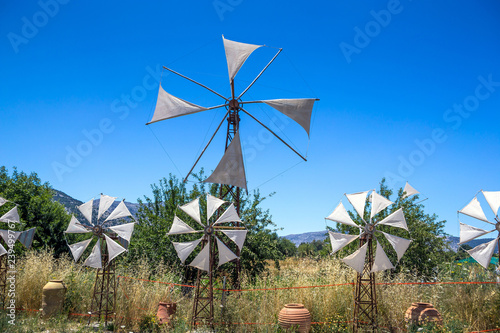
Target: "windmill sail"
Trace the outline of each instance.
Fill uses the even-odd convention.
[[[393,269],[394,267],[390,261],[382,247],[378,241],[377,240],[376,253],[374,263],[373,263],[371,271],[372,273],[389,269]]]
[[[0,222],[11,223],[20,223],[20,220],[17,208],[17,206],[14,207],[2,216],[0,218]]]
[[[498,210],[500,206],[500,191],[482,191],[483,194],[485,198],[493,212],[496,217],[498,214]]]
[[[99,238],[94,246],[92,251],[88,258],[85,261],[83,265],[95,268],[101,269],[102,267],[101,248],[100,244],[100,240]]]
[[[359,238],[359,235],[351,235],[339,233],[334,233],[336,232],[328,231],[331,243],[332,249],[331,255],[332,254],[333,254],[341,249],[358,238]]]
[[[306,131],[309,137],[310,131],[310,124],[311,116],[315,100],[317,99],[276,99],[272,100],[266,100],[260,101],[272,107],[280,112],[284,114],[296,122]]]
[[[181,242],[172,242],[173,246],[177,253],[179,258],[184,265],[185,261],[201,241],[203,239],[201,238],[193,241],[180,243]]]
[[[389,200],[375,192],[372,192],[371,199],[372,197],[372,205],[370,214],[370,218],[372,218],[377,214],[386,208],[390,205],[394,203],[393,202]]]
[[[408,229],[404,215],[403,209],[401,208],[396,211],[385,218],[381,221],[376,224],[379,225],[387,225],[404,229],[408,231]]]
[[[233,203],[231,203],[231,204],[227,210],[220,216],[214,224],[214,225],[217,224],[229,222],[242,222],[239,217],[237,213]]]
[[[77,206],[77,207],[82,214],[87,220],[90,224],[94,224],[92,222],[92,213],[93,203],[94,199],[91,199],[91,200],[81,205]]]
[[[251,53],[258,48],[262,47],[262,45],[247,44],[245,43],[237,42],[226,39],[222,35],[224,45],[227,62],[228,68],[228,72],[230,81],[234,81],[233,80],[237,73]]]
[[[420,193],[407,182],[406,183],[403,192],[405,192],[405,195],[404,193],[403,198],[409,197],[413,195]]]
[[[7,202],[9,201],[1,197],[0,198],[0,206],[1,206]]]
[[[193,260],[189,265],[197,268],[204,271],[210,271],[210,255],[209,246],[207,243],[199,253]]]
[[[498,241],[498,237],[493,240],[489,242],[481,244],[472,249],[467,251],[475,260],[485,268],[487,268],[491,260],[493,253]]]
[[[488,223],[492,223],[487,220],[487,219],[485,215],[477,198],[478,197],[473,197],[475,198],[461,210],[459,212],[466,215],[470,216]]]
[[[109,216],[108,216],[104,222],[105,222],[116,219],[126,217],[131,217],[132,215],[126,206],[124,201],[122,200]]]
[[[221,230],[222,234],[223,233],[235,243],[239,249],[241,251],[246,238],[246,237],[248,230]]]
[[[76,263],[81,256],[92,240],[92,238],[70,245],[69,246],[71,252]]]
[[[109,256],[108,261],[109,262],[115,258],[117,256],[122,253],[126,251],[126,249],[124,248],[119,244],[113,240],[108,236],[105,233],[104,235],[106,242],[106,244],[108,251]]]
[[[364,222],[364,210],[366,201],[366,197],[369,191],[364,191],[366,192],[361,192],[350,194],[346,194],[347,199],[348,199],[352,206],[353,206],[360,217]]]
[[[101,194],[99,205],[98,215],[97,219],[99,220],[103,213],[106,212],[113,203],[117,198]]]
[[[356,251],[343,259],[341,260],[349,266],[356,270],[357,272],[361,274],[363,272],[365,261],[368,243],[366,243],[362,246]]]
[[[203,226],[200,215],[199,204],[199,198],[197,198],[186,204],[179,207],[182,210],[195,220],[197,222],[201,225]]]
[[[75,216],[72,216],[69,224],[65,232],[66,233],[85,233],[92,232],[89,230],[79,223]]]
[[[389,242],[396,252],[398,260],[398,263],[408,248],[411,242],[411,240],[410,240],[396,236],[383,232],[381,232],[386,238]]]
[[[36,229],[36,227],[35,227],[21,233],[18,239],[19,242],[25,246],[25,248],[30,249],[31,247],[34,236]]]
[[[462,244],[470,241],[478,237],[485,235],[494,231],[495,231],[495,229],[488,231],[472,226],[459,222],[460,224],[460,240],[459,244]]]
[[[131,222],[133,223],[129,223],[110,227],[108,228],[113,231],[120,237],[124,239],[128,242],[130,242],[130,239],[134,229],[135,223],[136,222]]]
[[[6,249],[4,248],[2,244],[0,244],[0,257],[8,253]]]
[[[238,258],[225,244],[216,237],[215,238],[217,242],[217,246],[219,253],[219,258],[218,267],[219,267],[225,263],[229,262]]]
[[[359,227],[351,218],[342,203],[341,201],[338,206],[335,209],[326,219],[336,222],[355,227]]]

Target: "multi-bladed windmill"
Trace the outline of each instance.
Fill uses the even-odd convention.
[[[373,330],[377,330],[377,302],[375,286],[375,272],[394,268],[378,239],[381,235],[390,243],[397,255],[398,262],[406,251],[411,241],[388,233],[383,231],[385,225],[408,230],[402,207],[384,218],[379,218],[379,214],[394,203],[372,190],[368,198],[371,207],[369,215],[365,215],[365,207],[369,191],[344,195],[354,208],[362,222],[361,224],[355,223],[341,202],[326,219],[352,227],[360,231],[356,234],[347,234],[328,231],[332,247],[332,255],[355,240],[359,240],[359,247],[355,252],[342,259],[344,263],[356,270],[357,274],[356,284],[353,331],[357,332],[361,325],[371,326]],[[404,190],[404,197],[419,193],[407,183]],[[374,241],[376,241],[375,257],[373,246]]]
[[[80,223],[75,216],[72,216],[65,234],[88,234],[92,237],[70,245],[68,244],[75,261],[78,261],[84,252],[91,243],[95,242],[91,252],[82,265],[97,269],[91,305],[91,316],[95,316],[99,322],[103,317],[106,325],[109,319],[114,315],[116,304],[116,280],[113,259],[127,250],[134,227],[135,222],[128,223],[109,226],[110,222],[121,218],[132,217],[123,199],[110,214],[105,214],[117,198],[101,194],[98,208],[97,217],[93,213],[94,199],[91,200],[77,207],[88,223]]]

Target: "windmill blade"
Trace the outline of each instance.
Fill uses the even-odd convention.
[[[2,244],[0,244],[0,257],[8,253],[8,251],[4,248]]]
[[[358,214],[362,220],[366,223],[364,220],[364,211],[366,200],[367,195],[369,191],[364,191],[366,192],[361,192],[350,194],[345,194],[348,200],[355,209]]]
[[[390,205],[394,203],[393,202],[374,191],[371,195],[372,203],[370,218],[371,219],[377,214],[386,208]]]
[[[193,260],[189,265],[190,266],[197,268],[201,270],[209,272],[210,270],[210,257],[209,244],[208,242],[199,253]]]
[[[231,204],[228,208],[217,220],[213,225],[229,222],[239,222],[243,223],[237,213],[233,203],[231,203]]]
[[[228,71],[230,82],[232,81],[243,64],[253,51],[263,46],[264,45],[258,45],[242,43],[233,41],[226,39],[222,35],[224,45],[227,62],[228,67]]]
[[[204,225],[201,221],[199,203],[199,197],[194,200],[190,202],[179,207],[182,210],[191,217],[202,226],[204,226]]]
[[[30,249],[31,247],[34,236],[36,229],[36,227],[34,227],[21,233],[18,239],[20,243],[24,245],[25,248]]]
[[[97,219],[99,220],[103,213],[106,212],[113,203],[117,198],[101,194],[100,200],[99,203],[98,215]]]
[[[68,245],[75,261],[76,263],[78,260],[81,256],[92,240],[92,238],[89,238],[89,239],[70,245]]]
[[[92,220],[92,213],[93,203],[94,199],[91,199],[91,200],[81,205],[77,206],[78,209],[91,225],[93,225]]]
[[[17,206],[15,206],[6,213],[0,217],[0,222],[11,223],[20,223],[20,218],[18,213]]]
[[[127,217],[132,217],[132,215],[126,206],[124,200],[122,200],[118,205],[112,212],[105,220],[103,224],[108,221],[120,218]]]
[[[88,233],[92,231],[88,229],[81,224],[80,223],[73,214],[70,221],[70,222],[65,232],[63,233]]]
[[[175,215],[170,231],[166,235],[181,234],[196,233],[201,232],[194,229],[188,225]]]
[[[168,93],[164,90],[160,83],[156,107],[152,119],[146,124],[148,125],[162,120],[169,119],[181,116],[195,113],[207,110],[207,108],[194,104],[174,96]]]
[[[496,230],[497,229],[494,229],[490,231],[488,231],[459,222],[460,224],[460,238],[459,245],[470,241],[476,238],[487,234],[492,232]]]
[[[482,191],[483,194],[493,212],[495,216],[498,216],[498,210],[500,206],[500,191]]]
[[[458,212],[475,218],[491,224],[494,224],[490,222],[489,222],[486,217],[483,210],[482,209],[480,203],[477,199],[477,197],[474,197],[470,203],[460,210]]]
[[[248,230],[219,230],[223,233],[235,243],[239,249],[241,251],[246,238],[246,236],[248,232]]]
[[[102,269],[102,264],[100,240],[99,238],[94,246],[92,251],[88,258],[87,258],[83,264],[85,266],[101,269]]]
[[[247,190],[247,184],[244,164],[240,140],[239,132],[238,130],[213,173],[206,179],[202,182],[206,182],[234,186]]]
[[[17,241],[22,232],[20,231],[2,230],[0,230],[0,235],[5,242],[5,243],[9,244],[9,239],[12,240],[13,240],[13,242]]]
[[[219,257],[218,267],[219,267],[225,263],[229,262],[238,258],[225,244],[216,237],[215,238],[217,242],[217,245]]]
[[[467,251],[480,265],[487,269],[492,257],[493,253],[498,241],[498,237],[493,240],[489,242],[481,244],[472,249]]]
[[[332,253],[332,255],[358,238],[359,238],[359,235],[351,235],[339,233],[331,232],[333,231],[328,231],[331,243],[332,249],[331,255]]]
[[[125,239],[121,238],[123,237],[118,236],[118,240],[121,246],[128,250],[129,244],[130,242]]]
[[[133,223],[129,223],[110,227],[108,228],[113,231],[120,237],[128,242],[129,244],[131,236],[133,232],[135,224],[135,222],[131,222]]]
[[[311,116],[314,104],[317,99],[305,98],[303,99],[284,99],[264,100],[260,101],[272,107],[290,118],[300,125],[307,133],[309,137],[310,134],[310,124]]]
[[[403,209],[401,208],[396,211],[385,218],[381,221],[375,224],[376,225],[387,225],[404,229],[408,231],[408,229],[404,215]]]
[[[367,248],[368,243],[365,243],[365,244],[352,254],[342,259],[343,262],[354,269],[359,273],[362,274],[364,267]]]
[[[223,200],[215,197],[209,194],[207,194],[207,222],[214,213],[220,206],[226,202],[226,201]]]
[[[401,197],[404,198],[409,197],[416,194],[420,193],[407,182],[406,183],[403,192],[405,192],[405,194]]]
[[[203,237],[201,238],[193,241],[187,242],[172,242],[173,245],[177,253],[179,258],[184,265],[185,261],[201,241]]]
[[[1,206],[7,202],[9,201],[1,197],[0,198],[0,206]]]
[[[336,222],[351,226],[360,228],[351,218],[348,213],[341,201],[338,206],[335,209],[326,219]]]
[[[392,235],[384,232],[380,231],[386,238],[397,253],[398,263],[408,248],[411,242],[411,240]]]
[[[106,235],[105,233],[104,235],[109,256],[108,259],[108,263],[112,261],[115,257],[122,253],[126,251],[126,249]]]
[[[382,247],[378,241],[377,240],[376,252],[374,262],[371,271],[372,273],[389,269],[393,269],[394,267],[390,261]]]

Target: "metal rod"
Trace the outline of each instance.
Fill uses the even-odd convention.
[[[163,67],[163,68],[171,72],[188,80],[208,90],[222,98],[227,101],[228,101],[228,99],[222,95],[210,88],[190,78],[175,71],[164,66]]]
[[[278,52],[276,54],[271,60],[262,70],[257,76],[250,84],[237,98],[238,99],[240,99],[250,88],[260,77],[264,72],[271,64],[279,54],[282,50],[281,47]]]
[[[261,122],[255,117],[248,112],[242,108],[240,108],[240,109],[265,128],[269,131],[283,143],[300,157],[305,161],[307,161],[308,160],[304,157],[294,149],[287,143],[276,134],[274,132]]]
[[[241,105],[248,104],[260,103],[264,103],[267,101],[265,100],[259,100],[257,101],[246,101],[240,102]],[[317,98],[314,98],[315,101],[319,101],[321,99]]]
[[[204,148],[200,155],[192,167],[183,181],[184,182],[188,181],[187,180],[187,179],[193,170],[204,153],[210,144],[220,128],[227,116],[229,112],[230,111],[227,111],[222,120],[218,126],[216,130],[207,144]]]
[[[224,226],[213,226],[213,229],[231,230],[246,230],[246,228],[244,227],[240,227]]]

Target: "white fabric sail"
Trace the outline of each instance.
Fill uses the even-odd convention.
[[[172,242],[173,245],[177,253],[179,258],[184,265],[185,261],[201,241],[203,237],[201,238],[193,241],[187,242]]]
[[[102,268],[101,249],[100,243],[100,239],[99,238],[94,246],[92,251],[88,258],[85,261],[83,265],[86,266],[100,269]]]
[[[404,193],[403,198],[409,197],[413,195],[420,193],[407,182],[406,183],[404,189],[405,195]]]
[[[366,197],[369,191],[363,191],[365,192],[361,192],[350,194],[346,194],[346,196],[349,201],[363,221],[364,221],[364,210],[366,201]]]
[[[116,219],[126,217],[131,217],[132,215],[126,206],[124,201],[121,201],[118,205],[106,219],[104,222],[105,222]]]
[[[179,218],[175,216],[170,230],[167,235],[180,234],[192,233],[196,233],[199,232],[188,225]]]
[[[386,208],[390,205],[394,203],[374,191],[371,195],[372,200],[370,218],[372,218],[377,214]]]
[[[234,186],[247,190],[247,183],[240,140],[239,132],[237,132],[231,142],[213,173],[206,179],[202,182],[206,182]]]
[[[11,223],[20,223],[20,220],[17,208],[17,206],[15,206],[2,216],[0,218],[0,222]]]
[[[309,137],[310,131],[310,121],[315,99],[276,99],[272,100],[263,100],[262,102],[272,107],[280,112],[284,114],[296,122],[306,131]]]
[[[0,244],[0,257],[8,253],[6,249],[4,248],[2,244]]]
[[[69,246],[71,252],[76,263],[81,256],[92,240],[92,238],[88,238],[90,239],[86,240],[70,245]]]
[[[224,45],[227,62],[228,67],[228,71],[230,82],[232,81],[243,64],[253,51],[262,46],[263,45],[258,45],[242,43],[233,41],[226,39],[222,35]]]
[[[163,120],[177,117],[181,116],[195,113],[207,110],[207,108],[194,104],[174,96],[166,92],[160,84],[156,106],[152,120],[146,124],[149,124]]]
[[[404,229],[408,231],[408,229],[402,208],[401,208],[396,211],[385,218],[381,221],[375,224],[378,225],[387,225]]]
[[[470,241],[478,237],[485,235],[494,231],[495,231],[495,229],[488,231],[472,226],[459,222],[460,224],[460,239],[459,244],[462,244]]]
[[[70,222],[65,232],[66,233],[88,233],[92,231],[90,230],[89,230],[80,224],[79,222],[73,214],[70,221]]]
[[[1,197],[0,198],[0,206],[1,206],[7,202],[9,201]]]
[[[482,191],[483,194],[494,214],[494,215],[498,216],[498,210],[500,206],[500,191]]]
[[[218,267],[219,267],[225,263],[229,262],[238,258],[225,244],[216,237],[215,238],[217,242],[217,245],[219,257]]]
[[[210,261],[209,246],[207,243],[199,253],[193,260],[189,265],[190,266],[197,268],[201,270],[209,272],[210,270]]]
[[[8,243],[9,245],[9,237],[13,242],[17,241],[20,236],[22,232],[20,231],[4,230],[0,230],[0,235],[7,245]]]
[[[217,224],[229,222],[242,222],[240,218],[237,213],[233,203],[231,203],[231,204],[227,210],[220,216],[214,224],[214,225]]]
[[[87,220],[89,223],[93,225],[92,220],[92,213],[93,203],[94,199],[91,199],[91,200],[81,205],[77,206],[77,207],[82,214]]]
[[[36,227],[34,227],[21,233],[18,239],[19,242],[25,246],[25,248],[30,249],[31,247],[34,236],[36,229]]]
[[[108,228],[115,232],[118,236],[124,239],[128,242],[130,242],[131,236],[133,232],[135,224],[135,221],[131,223],[123,224],[115,226],[110,227]]]
[[[117,198],[101,194],[100,200],[99,203],[98,215],[97,219],[99,220],[103,213],[106,212],[113,203]]]
[[[116,257],[120,254],[126,251],[126,249],[106,235],[105,233],[104,235],[109,256],[108,261],[109,262],[110,262]]]
[[[241,250],[245,241],[248,230],[219,230],[223,233],[235,243],[238,247],[241,252]]]
[[[487,219],[481,207],[480,203],[477,198],[475,196],[473,200],[458,212],[475,218],[481,220],[485,222],[492,223],[487,220]]]
[[[343,259],[341,260],[349,266],[356,270],[358,273],[362,274],[364,267],[367,248],[368,243],[366,243],[362,246],[356,251]]]
[[[332,255],[344,247],[358,238],[359,238],[359,235],[351,235],[339,233],[331,232],[333,231],[328,231],[331,243],[332,249],[331,255],[332,253]]]
[[[348,213],[341,201],[338,206],[335,209],[326,219],[336,222],[355,227],[359,227],[351,218]]]
[[[204,226],[204,225],[201,221],[199,205],[199,197],[190,202],[178,207],[186,213],[202,226]]]
[[[481,244],[472,249],[467,251],[479,264],[485,268],[487,268],[490,263],[493,253],[498,241],[498,237],[493,240],[489,242]]]
[[[373,273],[377,272],[384,271],[387,269],[393,269],[394,267],[388,257],[384,250],[378,241],[377,242],[377,248],[375,252],[375,259],[372,266],[371,272]]]
[[[214,213],[220,206],[226,202],[226,201],[223,200],[213,196],[209,194],[207,194],[207,223]]]
[[[411,240],[392,235],[384,232],[381,232],[386,238],[394,249],[397,255],[398,261],[398,263],[408,248],[411,242]]]

